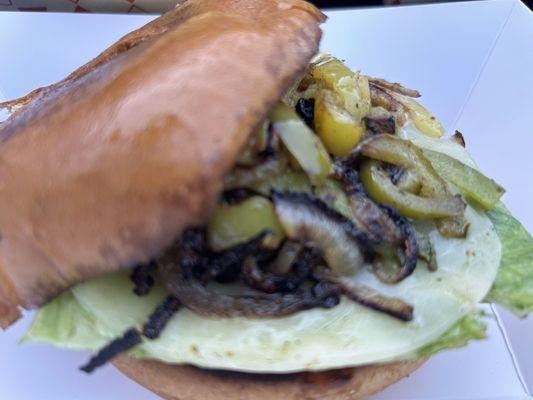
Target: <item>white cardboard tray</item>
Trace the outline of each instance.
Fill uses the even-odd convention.
[[[508,191],[503,200],[529,231],[533,231],[533,162],[530,154],[533,147],[532,113],[533,107],[533,15],[521,2],[510,0],[496,0],[465,3],[394,8],[331,11],[325,29],[322,49],[345,59],[350,66],[371,75],[398,81],[423,93],[422,102],[438,115],[450,133],[457,128],[465,134],[468,148],[484,172],[504,185]],[[434,357],[408,378],[375,396],[374,400],[454,399],[530,399],[533,389],[533,318],[520,320],[497,307],[485,306],[489,316],[489,339],[471,344],[467,348],[445,352]],[[24,94],[34,88],[57,81],[129,31],[145,23],[153,17],[126,15],[92,15],[0,13],[0,98],[13,98]],[[17,342],[31,321],[28,316],[0,336],[0,400],[59,400],[120,399],[153,400],[157,397],[124,377],[110,366],[89,377],[77,371],[88,355],[37,345],[18,346]]]

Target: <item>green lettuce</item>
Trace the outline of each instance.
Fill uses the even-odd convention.
[[[486,212],[493,223],[502,243],[502,255],[501,262],[496,279],[485,301],[500,304],[522,317],[533,311],[533,239],[523,226],[513,217],[504,205],[500,202],[494,209]]]
[[[93,316],[82,307],[76,300],[71,291],[62,294],[41,308],[35,317],[26,335],[22,338],[21,343],[30,342],[46,343],[59,346],[63,348],[78,350],[95,350],[107,344],[113,337],[106,333],[105,327]]]
[[[415,353],[415,358],[425,357],[447,349],[458,348],[466,346],[469,341],[484,339],[487,337],[486,332],[487,327],[485,323],[482,319],[484,313],[480,311],[465,316],[450,328],[446,332],[433,342],[426,345],[419,349]]]

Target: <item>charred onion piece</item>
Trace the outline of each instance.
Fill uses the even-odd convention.
[[[299,254],[297,259],[292,268],[292,273],[302,281],[313,277],[313,272],[319,265],[324,264],[324,261],[321,253],[319,249],[311,247],[304,247]]]
[[[350,286],[346,284],[340,284],[341,291],[346,297],[355,302],[403,321],[411,321],[413,318],[413,306],[412,306],[400,299],[383,296],[367,286],[360,285],[356,286]]]
[[[426,262],[428,270],[432,271],[436,271],[438,268],[437,260],[435,251],[431,242],[427,235],[416,232],[417,241],[419,248],[419,259],[420,259]]]
[[[236,188],[227,190],[222,193],[221,199],[223,203],[229,205],[233,205],[238,204],[247,199],[254,196],[258,195],[257,191],[247,188]]]
[[[209,264],[209,259],[210,251],[207,245],[205,233],[204,229],[190,228],[185,230],[181,238],[180,243],[182,262],[187,269],[194,272],[196,277],[201,277],[205,275]]]
[[[312,127],[314,119],[314,114],[315,98],[304,99],[306,98],[300,98],[297,102],[295,108],[296,112],[309,127]]]
[[[367,192],[362,182],[361,182],[359,173],[358,169],[361,163],[362,159],[358,158],[358,155],[353,155],[342,161],[338,161],[334,163],[334,174],[335,178],[341,181],[345,184],[346,191],[349,195],[351,194],[358,193],[367,194]]]
[[[261,155],[266,158],[271,158],[275,156],[279,149],[279,138],[274,132],[272,123],[268,121],[267,132],[267,140],[266,147]]]
[[[325,260],[330,268],[344,275],[352,275],[364,264],[364,254],[370,247],[370,241],[366,234],[357,228],[349,219],[330,207],[317,197],[301,193],[273,191],[272,197],[278,216],[288,237],[294,239],[312,243],[322,251]]]
[[[233,296],[214,293],[207,288],[199,281],[185,273],[176,256],[175,255],[159,261],[159,270],[166,284],[167,289],[180,300],[184,306],[201,315],[212,317],[269,317],[289,315],[298,311],[319,307],[329,308],[334,303],[330,300],[334,293],[322,293],[322,297],[317,296],[312,290],[300,289],[294,293],[282,294],[267,294],[255,296]]]
[[[365,230],[373,242],[378,243],[383,242],[394,245],[401,243],[402,239],[402,234],[399,228],[389,216],[371,199],[365,194],[360,192],[350,195],[349,200],[350,209],[354,217]]]
[[[133,291],[136,295],[141,296],[147,295],[150,291],[154,284],[154,279],[151,274],[152,270],[153,270],[155,265],[152,263],[137,266],[133,271],[130,277],[131,281],[134,283],[134,287]]]
[[[370,83],[378,86],[406,96],[416,98],[421,97],[421,93],[416,90],[407,88],[398,83],[389,82],[389,81],[382,79],[369,77],[369,81]]]
[[[376,243],[385,242],[391,244],[399,244],[402,240],[402,234],[396,225],[384,211],[369,196],[364,186],[360,180],[359,174],[357,170],[359,163],[354,161],[357,159],[349,159],[345,162],[335,164],[335,174],[337,178],[343,182],[348,196],[348,206],[354,219],[357,221],[358,225],[364,229],[372,242]]]
[[[266,293],[278,293],[291,292],[295,290],[299,282],[295,277],[278,275],[264,271],[258,266],[256,260],[252,257],[248,257],[244,262],[241,270],[243,278],[247,285],[254,289]]]
[[[363,119],[368,132],[371,134],[395,134],[396,130],[396,122],[394,116],[388,117],[366,117]]]
[[[399,126],[402,126],[405,122],[407,111],[402,103],[395,99],[387,90],[380,87],[372,83],[369,83],[370,90],[371,102],[372,106],[382,107],[387,110],[391,112],[395,113],[397,122]]]
[[[288,163],[287,158],[280,156],[276,156],[268,159],[264,162],[252,167],[237,167],[229,174],[224,178],[224,186],[225,190],[244,187],[253,189],[257,185],[270,178],[285,173]]]
[[[240,154],[237,164],[239,166],[252,166],[264,161],[264,159],[270,155],[268,147],[269,145],[269,124],[268,120],[264,120],[257,128],[255,132],[251,136],[246,146]]]
[[[125,332],[123,336],[114,340],[101,349],[98,353],[91,358],[88,363],[79,369],[87,373],[92,373],[95,369],[104,365],[120,354],[129,350],[142,343],[142,338],[140,333],[136,328],[132,328]]]
[[[334,272],[329,269],[323,268],[317,268],[314,272],[315,278],[323,282],[327,282],[337,287],[341,294],[345,295],[349,299],[359,304],[403,321],[411,321],[413,318],[413,306],[398,298],[391,298],[380,294],[368,286],[350,283],[343,279]]]
[[[451,140],[457,143],[463,147],[466,147],[466,145],[464,137],[460,131],[456,130],[454,134],[450,137]]]
[[[143,328],[143,335],[149,339],[153,340],[158,338],[165,327],[171,318],[179,309],[181,305],[178,299],[174,296],[170,295],[163,301],[149,317]]]
[[[257,253],[260,249],[261,244],[265,236],[271,233],[267,230],[264,230],[247,242],[235,246],[225,251],[211,254],[207,265],[205,274],[202,280],[207,281],[217,277],[232,267],[240,268],[244,259]]]
[[[293,265],[297,259],[303,247],[301,243],[294,241],[286,240],[279,251],[274,261],[268,266],[269,272],[279,275],[287,274],[291,269]]]
[[[403,236],[403,253],[398,257],[401,265],[397,272],[391,275],[389,274],[379,274],[382,270],[380,263],[384,261],[378,256],[374,263],[374,271],[380,280],[390,284],[397,283],[401,281],[413,273],[416,267],[417,261],[419,256],[419,252],[417,240],[415,232],[408,220],[400,215],[397,211],[390,207],[382,206],[383,210],[393,219],[401,231]]]

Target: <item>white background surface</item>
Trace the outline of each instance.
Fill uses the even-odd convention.
[[[420,90],[423,94],[422,102],[438,115],[450,133],[456,128],[464,132],[469,150],[483,170],[508,188],[504,200],[529,231],[533,231],[533,162],[531,156],[533,145],[533,16],[519,1],[496,1],[383,9],[330,11],[322,48],[345,60],[351,67],[372,75],[391,79]],[[375,400],[396,399],[524,399],[533,387],[533,319],[521,321],[499,310],[495,315],[488,306],[490,340],[470,344],[467,348],[438,354],[411,376],[376,396]],[[143,24],[152,17],[142,16],[108,16],[61,14],[0,14],[0,97],[13,98],[24,94],[33,88],[59,80],[130,30]],[[27,400],[88,399],[122,399],[149,400],[157,397],[117,373],[112,367],[107,367],[89,377],[77,371],[88,355],[37,345],[16,346],[30,321],[26,318],[0,336],[0,399]]]

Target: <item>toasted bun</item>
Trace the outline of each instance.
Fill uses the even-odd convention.
[[[57,84],[36,91],[21,99],[0,106],[19,109],[0,126],[0,326],[5,327],[19,316],[19,307],[36,307],[76,283],[104,273],[146,262],[164,250],[186,227],[203,223],[215,204],[224,174],[231,168],[251,132],[305,67],[318,48],[323,15],[311,5],[300,0],[189,0],[176,9],[124,38],[97,58]]]
[[[155,361],[141,361],[126,356],[122,356],[114,361],[114,365],[127,376],[167,400],[334,400],[360,400],[380,391],[411,373],[424,363],[427,359],[336,370],[314,373],[302,373],[277,375],[255,374],[207,370],[188,366],[171,365]]]

